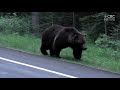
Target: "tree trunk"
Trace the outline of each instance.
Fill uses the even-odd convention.
[[[39,35],[39,17],[40,13],[38,12],[32,12],[32,28],[33,34],[38,35]]]
[[[76,21],[75,18],[75,13],[73,11],[73,27],[76,27],[75,22]]]

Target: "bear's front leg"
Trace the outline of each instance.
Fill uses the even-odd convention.
[[[43,47],[43,44],[40,49],[42,54],[44,55],[48,55],[49,54],[45,51],[47,50],[46,47]]]
[[[82,51],[82,50],[77,49],[73,49],[73,54],[75,59],[81,59]]]

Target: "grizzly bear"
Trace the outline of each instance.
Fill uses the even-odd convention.
[[[82,51],[88,49],[85,46],[85,36],[78,31],[78,30],[73,27],[66,27],[58,25],[53,25],[51,26],[45,30],[43,31],[42,36],[41,47],[40,49],[43,55],[48,55],[48,52],[47,54],[46,50],[50,50],[50,55],[53,56],[60,57],[59,55],[61,50],[65,48],[70,47],[73,49],[73,54],[75,59],[80,59],[82,54]]]

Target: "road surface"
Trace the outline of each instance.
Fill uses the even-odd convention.
[[[32,55],[32,54],[19,51],[6,48],[0,48],[0,78],[120,78],[120,74],[113,73],[105,71],[92,68],[82,65],[70,63],[60,60],[56,58],[48,57],[44,56]]]

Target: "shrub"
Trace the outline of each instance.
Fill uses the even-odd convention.
[[[97,46],[104,48],[111,48],[115,50],[120,49],[120,40],[111,39],[111,37],[104,35],[106,34],[101,34],[97,40],[95,42]]]
[[[20,33],[18,34],[22,35],[26,33],[30,33],[32,28],[31,27],[31,17],[30,16],[26,17],[22,17],[12,16],[6,16],[4,17],[0,17],[0,29],[3,29],[0,31],[3,31],[7,33]]]

